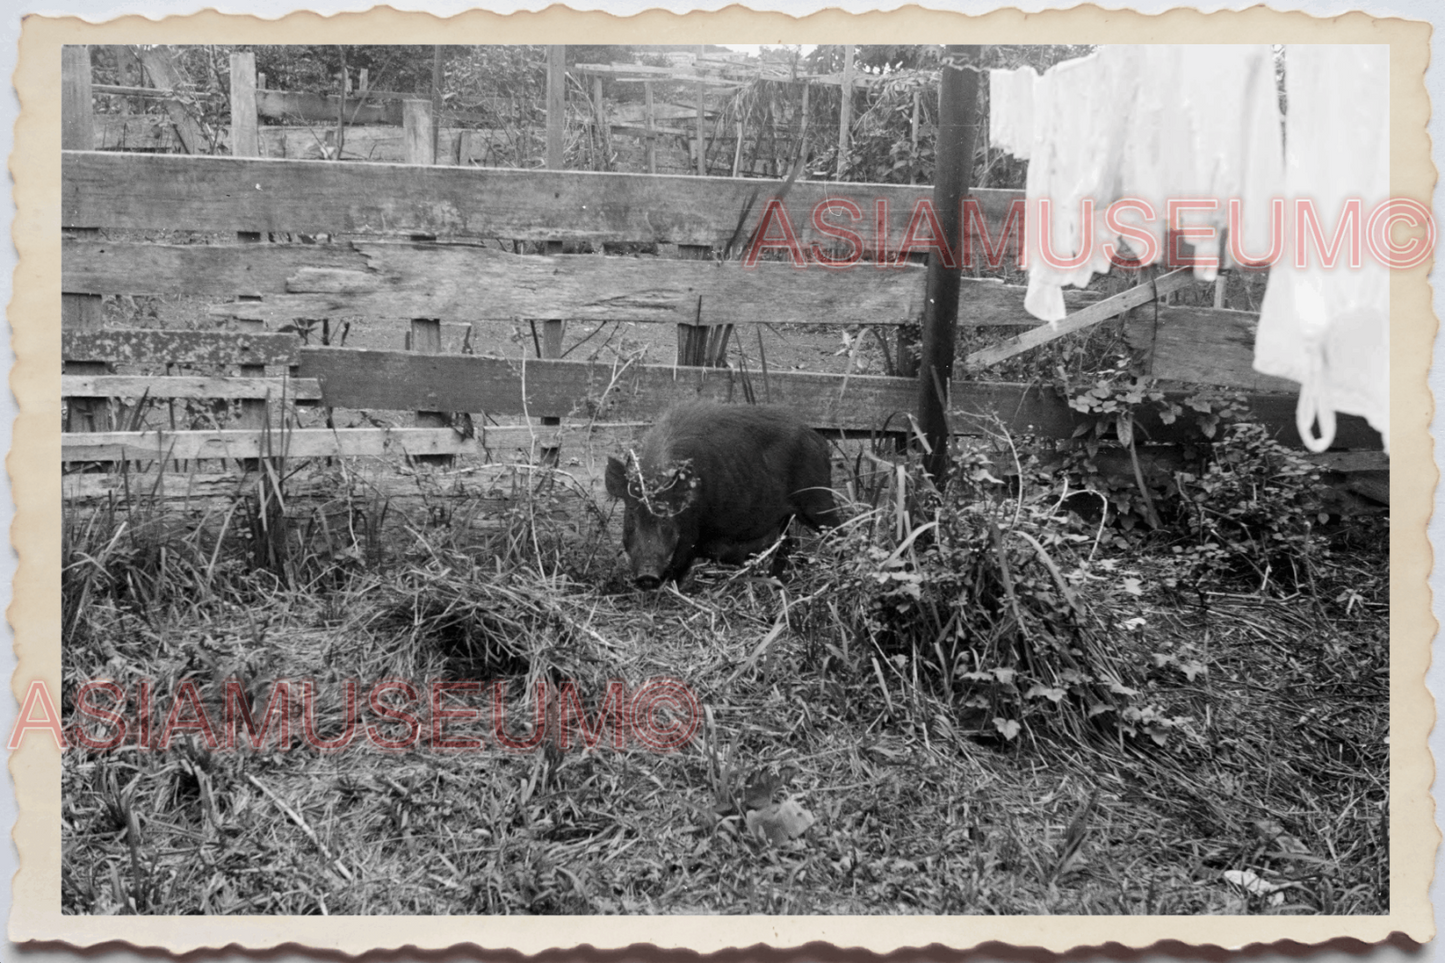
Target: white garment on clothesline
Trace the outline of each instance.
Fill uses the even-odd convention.
[[[1089,57],[1063,62],[1039,77],[1029,68],[992,71],[990,132],[994,145],[1028,159],[1026,253],[1029,275],[1025,307],[1035,316],[1052,322],[1064,318],[1063,285],[1086,286],[1094,274],[1110,270],[1105,243],[1119,244],[1104,218],[1109,205],[1122,198],[1142,198],[1154,208],[1154,217],[1141,225],[1156,239],[1152,260],[1166,256],[1167,201],[1172,198],[1215,198],[1215,210],[1185,214],[1185,225],[1213,228],[1213,237],[1195,240],[1195,256],[1219,258],[1221,231],[1227,223],[1229,198],[1240,197],[1247,252],[1263,252],[1269,240],[1270,202],[1279,191],[1281,162],[1279,120],[1271,49],[1266,45],[1105,45]],[[1081,254],[1085,237],[1094,239],[1090,258],[1075,266],[1059,268],[1040,257],[1044,236],[1038,201],[1049,199],[1048,245],[1056,259]],[[1199,265],[1195,274],[1209,281],[1217,274],[1215,266]],[[1093,201],[1091,222],[1082,223],[1081,200]]]
[[[1321,266],[1317,244],[1306,243],[1307,267],[1294,267],[1300,238],[1296,236],[1296,217],[1286,217],[1284,257],[1271,270],[1256,341],[1254,367],[1262,373],[1301,382],[1296,425],[1307,446],[1318,452],[1330,447],[1334,436],[1336,411],[1363,415],[1389,447],[1389,269],[1365,251],[1360,268],[1349,268],[1345,252],[1331,269]],[[1286,48],[1287,123],[1284,188],[1288,199],[1313,198],[1326,244],[1330,242],[1348,201],[1358,200],[1363,221],[1389,194],[1389,48],[1384,45],[1291,45]]]

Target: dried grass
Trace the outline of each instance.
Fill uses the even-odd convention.
[[[1388,908],[1388,558],[1362,551],[1337,555],[1316,572],[1316,597],[1172,590],[1179,561],[1168,554],[1095,555],[1093,531],[1004,499],[916,533],[930,503],[916,492],[882,488],[846,529],[805,543],[782,581],[759,577],[767,560],[745,570],[705,568],[681,591],[619,592],[615,521],[593,509],[561,513],[541,495],[482,525],[463,499],[441,514],[365,502],[367,513],[388,516],[386,533],[289,542],[287,579],[246,567],[242,518],[181,519],[131,504],[67,518],[64,663],[68,720],[80,681],[104,676],[130,693],[147,678],[162,708],[188,682],[208,708],[224,705],[226,680],[238,680],[261,712],[272,681],[309,680],[314,704],[290,721],[327,739],[346,732],[345,681],[503,681],[516,734],[533,718],[535,684],[572,681],[592,714],[611,680],[683,679],[703,710],[696,737],[672,754],[629,748],[385,752],[360,735],[343,751],[208,748],[201,733],[183,733],[170,751],[71,749],[63,765],[62,905],[67,913],[421,914],[566,913],[1379,913]],[[878,574],[906,574],[925,552],[954,553],[956,585],[890,622],[878,616]],[[746,811],[789,797],[817,818],[798,838],[776,845],[747,830]],[[1058,702],[963,674],[1009,666],[1038,684],[1067,691]],[[1249,870],[1279,888],[1280,897],[1246,895],[1223,879],[1227,870]],[[492,738],[489,718],[450,720],[447,736]],[[363,711],[359,720],[393,736],[405,727]],[[991,720],[1013,710],[1022,729],[1009,739]],[[368,554],[366,538],[383,541],[384,558]],[[1114,681],[1138,695],[1104,697]],[[454,690],[449,705],[484,703]],[[1109,708],[1092,717],[1089,692]]]

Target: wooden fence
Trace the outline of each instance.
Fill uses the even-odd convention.
[[[760,324],[895,325],[917,322],[925,270],[917,264],[862,262],[849,270],[799,269],[784,261],[700,260],[736,244],[757,228],[775,185],[747,179],[143,154],[66,150],[62,157],[63,392],[70,417],[61,459],[88,465],[221,458],[250,460],[278,449],[277,418],[292,426],[295,407],[322,406],[376,412],[470,413],[560,419],[563,425],[645,421],[670,404],[694,396],[739,399],[748,389],[789,406],[818,427],[857,433],[904,426],[918,394],[913,379],[792,371],[750,372],[702,364],[696,345],[718,346],[719,329]],[[1250,370],[1254,315],[1163,306],[1128,331],[1161,377],[1211,381],[1248,389],[1255,413],[1294,444],[1294,396]],[[514,322],[521,319],[662,323],[678,328],[679,364],[559,359],[555,347],[488,356],[443,353],[418,341],[433,324]],[[836,243],[811,216],[824,203],[856,205],[866,251],[875,251],[875,222],[894,249],[927,187],[799,181],[785,193],[788,224],[801,245]],[[959,433],[984,431],[996,418],[1013,431],[1069,438],[1082,418],[1050,389],[959,380],[951,388],[952,426]],[[480,452],[485,438],[447,427],[327,429],[287,427],[283,446],[294,458],[403,453],[415,458]],[[107,421],[108,398],[239,401],[250,420],[210,430],[120,431]],[[965,278],[960,324],[1023,326],[1022,335],[969,359],[978,369],[1054,336],[1024,314],[1020,287]],[[188,331],[101,325],[100,295],[164,294],[211,300]],[[87,59],[67,56],[66,145],[90,145]],[[1069,293],[1076,326],[1119,314],[1184,280],[1108,298]],[[340,347],[318,343],[322,322],[391,332],[396,349]],[[999,239],[1017,192],[976,191],[989,234]],[[1339,421],[1338,448],[1379,448],[1378,436],[1355,417]],[[516,242],[545,242],[624,254],[515,254]],[[75,474],[65,480],[68,495],[93,495],[116,487],[99,474]],[[1177,440],[1180,427],[1145,421],[1139,428],[1153,441]],[[665,256],[631,256],[656,246]]]

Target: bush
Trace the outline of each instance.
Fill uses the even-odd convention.
[[[1022,736],[1080,740],[1107,732],[1131,719],[1166,717],[1141,703],[1138,668],[1114,642],[1106,627],[1115,620],[1102,618],[1077,590],[1091,575],[1090,536],[1058,513],[1059,502],[1052,490],[1036,489],[1010,498],[985,452],[956,456],[944,487],[936,488],[915,463],[891,463],[874,454],[869,477],[853,479],[853,492],[865,494],[862,508],[827,545],[827,557],[800,584],[807,635],[822,641],[824,665],[834,661],[855,679],[875,677],[888,707],[919,706],[930,700],[944,701],[959,724],[982,739],[1010,741]]]
[[[1195,582],[1214,580],[1224,583],[1248,582],[1263,587],[1274,580],[1289,591],[1313,583],[1315,569],[1329,550],[1316,526],[1328,518],[1323,508],[1319,469],[1271,438],[1262,424],[1237,422],[1226,426],[1223,438],[1213,446],[1206,464],[1196,472],[1179,471],[1175,476],[1175,528],[1182,540],[1173,550],[1188,562],[1185,577]]]

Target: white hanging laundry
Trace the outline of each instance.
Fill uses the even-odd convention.
[[[1214,211],[1186,213],[1184,224],[1212,227],[1215,235],[1196,244],[1195,255],[1218,258],[1220,231],[1227,224],[1229,198],[1240,197],[1248,252],[1259,252],[1269,244],[1270,202],[1278,194],[1280,169],[1279,119],[1271,49],[1266,45],[1104,45],[1092,56],[1059,64],[1030,82],[1032,135],[1026,154],[1018,150],[1024,131],[999,113],[1021,104],[1020,71],[992,71],[990,131],[996,145],[1028,158],[1026,249],[1029,277],[1025,306],[1035,317],[1053,322],[1065,317],[1062,285],[1083,286],[1110,267],[1104,244],[1119,242],[1104,218],[1110,203],[1125,197],[1146,200],[1154,209],[1154,218],[1141,224],[1155,239],[1154,259],[1163,257],[1169,198],[1204,198],[1219,202]],[[1059,268],[1041,258],[1042,224],[1037,202],[1049,198],[1049,249],[1063,260],[1081,252],[1085,236],[1093,236],[1092,256],[1083,264]],[[1081,224],[1081,199],[1093,200],[1092,224]],[[1213,280],[1217,267],[1199,264],[1196,275]],[[1137,213],[1123,219],[1139,224]]]
[[[1035,316],[1052,322],[1064,318],[1063,285],[1086,286],[1093,274],[1108,271],[1108,261],[1099,240],[1105,211],[1121,189],[1120,170],[1125,142],[1124,135],[1141,78],[1137,66],[1139,48],[1130,46],[1106,47],[1091,56],[1055,65],[1034,84],[1034,128],[1027,180],[1026,254],[1029,274],[1024,307]],[[1081,203],[1086,198],[1093,202],[1092,215],[1085,222]],[[1075,266],[1073,260],[1084,257],[1085,239],[1093,241],[1089,256]],[[1042,198],[1049,202],[1048,225],[1043,224]],[[1055,264],[1043,258],[1043,246],[1046,242]]]
[[[1189,121],[1191,138],[1177,180],[1172,186],[1175,197],[1211,199],[1219,204],[1214,210],[1184,220],[1212,228],[1214,233],[1195,241],[1195,257],[1220,261],[1221,240],[1228,221],[1228,199],[1237,198],[1242,202],[1241,225],[1245,231],[1246,251],[1263,252],[1270,240],[1270,203],[1282,184],[1282,152],[1279,111],[1272,50],[1266,45],[1191,45],[1180,48],[1179,112]],[[1217,266],[1196,265],[1195,276],[1212,282],[1217,274]]]
[[[1256,339],[1254,369],[1301,383],[1296,426],[1309,449],[1322,452],[1333,443],[1336,411],[1362,415],[1380,434],[1389,451],[1389,272],[1365,250],[1360,268],[1350,268],[1347,244],[1332,267],[1324,267],[1316,241],[1296,236],[1297,217],[1286,216],[1284,257],[1272,267]],[[1327,245],[1350,201],[1360,201],[1361,235],[1372,211],[1389,196],[1389,59],[1386,45],[1292,45],[1286,48],[1286,117],[1285,194],[1289,201],[1312,199]],[[1296,253],[1303,241],[1307,267],[1295,267]]]
[[[1032,145],[1034,85],[1039,75],[1029,65],[1014,69],[991,69],[990,74],[990,101],[989,136],[990,144],[1021,159],[1027,159]]]

